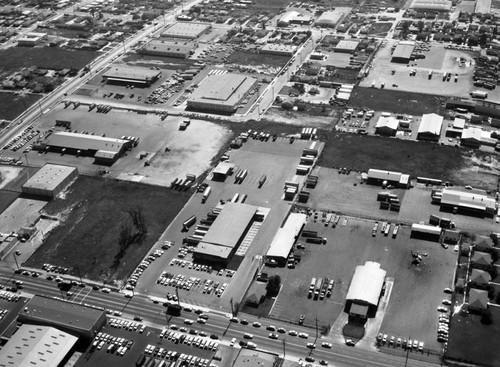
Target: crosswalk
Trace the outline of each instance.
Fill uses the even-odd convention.
[[[227,73],[227,70],[217,69],[213,69],[209,71],[208,75],[223,75]]]

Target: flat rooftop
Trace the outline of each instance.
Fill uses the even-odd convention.
[[[100,318],[104,315],[104,311],[82,305],[42,296],[35,295],[25,306],[20,315],[32,320],[54,324],[56,326],[63,326],[68,328],[77,329],[88,331],[92,330]]]
[[[161,34],[163,37],[182,38],[187,38],[192,39],[196,38],[208,30],[211,26],[205,23],[187,22],[176,22],[168,28]]]
[[[413,42],[406,42],[402,41],[404,42],[399,42],[399,43],[396,47],[392,55],[392,58],[409,59],[410,59],[412,53],[414,49],[415,45]]]
[[[143,50],[148,51],[166,52],[189,53],[197,47],[193,43],[189,42],[175,41],[163,40],[155,39],[146,44],[143,48]]]
[[[231,248],[235,247],[256,213],[258,208],[255,206],[247,204],[235,203],[228,202],[224,205],[222,210],[213,223],[200,244],[206,243]]]
[[[108,79],[125,80],[134,80],[147,82],[152,80],[158,77],[161,72],[162,71],[142,67],[120,66],[111,66],[103,75],[103,77]]]
[[[51,190],[56,188],[69,176],[74,173],[78,169],[76,167],[60,165],[50,164],[45,164],[42,168],[25,183],[23,187],[36,189]]]
[[[83,134],[82,133],[58,132],[49,136],[47,143],[50,146],[62,147],[72,149],[85,151],[88,150],[93,150],[97,151],[101,150],[109,152],[120,152],[125,144],[129,143],[127,140]]]
[[[0,351],[0,367],[16,367],[25,366],[48,367],[58,366],[77,342],[78,338],[55,328],[46,326],[24,324],[15,332],[6,344]]]
[[[188,101],[189,102],[211,103],[225,105],[236,105],[256,82],[255,78],[248,76],[239,74],[227,73],[228,74],[216,75],[217,74],[208,75],[199,85],[194,91]]]

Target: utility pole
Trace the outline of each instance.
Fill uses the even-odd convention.
[[[283,340],[283,359],[286,359],[286,337],[284,337]]]
[[[180,300],[178,292],[178,288],[175,288],[176,295],[177,299],[177,303],[179,307],[181,307]]]
[[[316,336],[316,341],[318,338],[318,321],[317,314],[315,320]]]
[[[230,301],[232,316],[235,317],[234,307],[233,302],[233,298],[231,298]]]
[[[13,255],[17,269],[20,269],[17,259],[17,256],[15,252],[13,252]]]

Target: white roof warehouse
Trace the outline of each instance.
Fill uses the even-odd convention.
[[[278,230],[274,238],[266,255],[266,258],[274,260],[281,264],[286,263],[288,256],[290,253],[297,237],[300,233],[306,222],[307,217],[305,214],[297,213],[290,213],[284,225],[280,228]]]

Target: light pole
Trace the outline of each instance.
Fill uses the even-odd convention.
[[[20,269],[17,259],[17,254],[14,252],[13,251],[13,255],[15,262],[16,266],[18,270]]]

